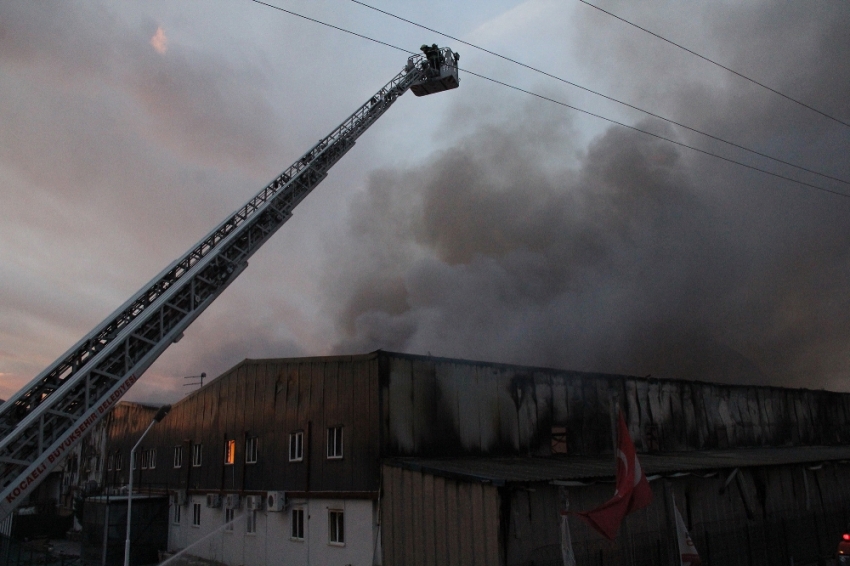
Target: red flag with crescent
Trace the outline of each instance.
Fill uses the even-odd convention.
[[[622,412],[620,412],[618,422],[617,468],[616,479],[616,489],[613,498],[595,509],[585,512],[575,513],[587,522],[596,530],[610,540],[614,540],[624,517],[631,512],[647,507],[652,502],[652,492],[645,475],[642,470]]]

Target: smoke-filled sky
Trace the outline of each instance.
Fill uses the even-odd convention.
[[[377,349],[635,375],[850,390],[850,200],[744,169],[461,73],[461,89],[423,99],[407,94],[367,133],[252,261],[249,268],[153,366],[128,397],[154,401],[175,400],[187,392],[184,375],[216,375],[244,358],[360,353]],[[123,3],[84,0],[53,3],[11,0],[0,5],[0,399],[10,396],[355,109],[404,66],[406,55],[245,0]],[[573,0],[404,1],[372,0],[375,5],[709,133],[850,181],[850,128],[818,115]],[[599,5],[850,123],[850,12],[843,2],[683,2],[598,0]],[[850,194],[850,185],[803,173],[746,154],[343,0],[277,0],[277,5],[413,50],[425,42],[449,45],[461,52],[460,66],[722,155]]]

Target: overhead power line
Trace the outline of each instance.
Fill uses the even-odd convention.
[[[457,67],[465,73],[538,98],[585,114],[634,131],[639,132],[693,151],[709,156],[781,179],[789,181],[814,189],[842,197],[850,198],[850,194],[844,193],[802,181],[755,166],[686,144],[659,134],[655,133],[582,109],[561,101],[480,74]]]
[[[657,38],[689,53],[703,60],[729,72],[788,100],[820,115],[850,128],[850,123],[844,121],[799,100],[785,94],[777,90],[707,57],[664,37],[657,33],[645,28],[611,12],[604,9],[585,0],[578,0],[582,3],[636,28]]]
[[[298,13],[258,0],[251,0],[252,2],[280,11],[296,17],[322,25],[369,41],[389,47],[409,54],[415,54],[415,53],[400,47],[378,40],[374,38],[357,33],[353,31],[336,26]]]
[[[512,58],[432,28],[365,3],[359,0],[350,0],[354,3],[444,37],[546,76],[579,89],[637,111],[714,140],[776,162],[831,180],[850,185],[850,181],[779,158],[695,128],[600,92],[581,85]]]
[[[542,100],[562,106],[611,123],[667,142],[733,164],[806,187],[841,197],[850,198],[850,194],[844,193],[826,188],[777,173],[680,142],[671,138],[639,128],[569,104],[472,71],[468,69],[457,67],[463,72],[470,75],[516,91],[524,93]],[[249,0],[253,2],[329,28],[361,38],[412,55],[416,53],[395,45],[316,19],[258,0]]]

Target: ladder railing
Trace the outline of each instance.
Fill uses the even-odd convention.
[[[0,407],[0,521],[12,512],[17,505],[96,423],[106,414],[137,379],[171,343],[178,341],[187,327],[247,266],[248,259],[291,217],[292,211],[327,175],[328,171],[354,144],[356,140],[415,82],[424,78],[420,55],[412,58],[404,69],[336,128],[188,251],[144,287],[67,352]]]

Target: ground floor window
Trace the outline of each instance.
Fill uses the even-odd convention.
[[[247,517],[246,532],[249,534],[256,534],[257,530],[257,514],[256,510],[247,511]]]
[[[201,523],[201,503],[194,503],[193,508],[192,527],[199,527]]]
[[[344,532],[344,514],[342,510],[328,510],[329,526],[329,543],[335,545],[344,545],[345,541]]]
[[[231,532],[233,531],[234,509],[232,508],[226,508],[225,511],[225,519],[226,526],[225,530]]]
[[[174,504],[173,508],[172,521],[173,525],[179,525],[181,521],[181,506],[178,504]]]
[[[291,540],[304,541],[304,508],[293,508],[291,515]]]

